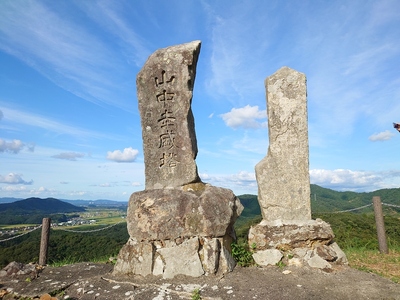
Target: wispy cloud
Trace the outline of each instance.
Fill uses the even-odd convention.
[[[65,16],[77,14],[73,11],[66,14],[62,11],[58,11],[56,6],[51,7],[42,2],[32,1],[27,2],[17,1],[1,2],[0,19],[0,49],[14,56],[23,61],[63,88],[88,101],[99,104],[104,103],[126,109],[130,108],[128,102],[120,97],[115,97],[120,85],[118,78],[126,69],[123,62],[117,60],[118,55],[113,55],[116,50],[112,48],[112,43],[108,44],[98,38],[83,26],[76,22],[77,18],[71,19]],[[69,6],[68,10],[72,10],[75,6]],[[111,94],[110,90],[114,91],[114,98]]]
[[[95,1],[95,6],[93,3],[78,1],[77,5],[87,12],[89,17],[93,19],[98,24],[119,40],[121,46],[124,50],[123,54],[127,56],[129,60],[133,62],[137,67],[141,67],[149,55],[150,54],[150,50],[146,48],[146,40],[136,33],[136,29],[132,27],[132,23],[125,18],[129,17],[125,13],[125,3],[112,1]]]
[[[105,138],[108,136],[106,134],[100,133],[79,128],[61,123],[46,117],[27,112],[20,110],[4,107],[1,108],[4,113],[3,120],[13,123],[23,124],[24,125],[38,127],[46,130],[52,132],[59,134],[65,134],[76,137],[83,137]]]
[[[205,6],[209,15],[211,27],[211,41],[212,51],[210,63],[211,64],[210,77],[208,84],[211,94],[222,96],[236,106],[244,104],[249,94],[254,95],[254,91],[264,91],[263,82],[265,75],[266,69],[262,67],[265,63],[265,58],[262,53],[270,46],[268,38],[269,35],[268,26],[273,23],[275,18],[272,13],[270,18],[261,17],[258,11],[266,11],[261,3],[256,4],[248,3],[245,6],[240,3],[233,3],[216,12],[206,5]]]
[[[132,147],[128,147],[130,148],[125,148],[122,152],[119,150],[109,151],[107,154],[107,159],[110,160],[117,162],[134,162],[139,152],[137,149],[133,149]]]
[[[86,155],[82,153],[72,152],[65,152],[55,155],[51,156],[54,158],[66,160],[72,161],[76,161],[78,159],[76,158],[81,158],[85,156]]]
[[[30,185],[34,182],[32,181],[34,180],[26,181],[21,177],[24,175],[15,173],[9,173],[8,175],[4,176],[0,175],[0,183],[11,184],[17,184]]]
[[[261,122],[256,121],[259,119],[266,119],[266,110],[259,110],[259,106],[254,106],[246,105],[245,107],[239,108],[232,108],[230,112],[222,114],[220,116],[228,127],[237,128],[241,127],[246,128],[259,128],[267,126],[267,122]]]
[[[386,141],[391,139],[391,138],[396,135],[392,132],[388,130],[386,130],[386,131],[371,135],[368,139],[373,142],[378,141]]]

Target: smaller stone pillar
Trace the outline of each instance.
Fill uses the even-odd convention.
[[[269,129],[269,146],[267,156],[258,163],[255,168],[258,187],[258,199],[264,220],[272,221],[277,219],[288,220],[311,220],[309,163],[308,134],[306,82],[305,75],[287,67],[283,67],[265,80],[267,95],[267,109]]]
[[[323,269],[329,269],[338,264],[347,264],[347,260],[345,255],[334,241],[334,234],[329,224],[319,219],[311,220],[308,131],[306,79],[305,75],[287,67],[283,67],[265,80],[267,96],[267,102],[269,137],[269,146],[267,156],[258,163],[255,168],[258,187],[258,198],[263,218],[262,222],[250,228],[248,239],[250,248],[254,250],[253,257],[257,264],[261,266],[274,265],[282,261],[285,265],[307,266]]]

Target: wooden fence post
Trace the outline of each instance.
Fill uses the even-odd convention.
[[[41,243],[40,244],[39,264],[40,265],[46,265],[47,261],[48,251],[48,244],[49,240],[50,228],[51,219],[49,218],[43,218],[42,223]]]
[[[381,200],[379,196],[374,196],[373,199],[373,204],[374,208],[376,225],[377,229],[377,234],[379,246],[379,249],[380,253],[388,254],[388,248],[386,238],[386,234],[385,230],[384,221],[382,210],[382,205]]]

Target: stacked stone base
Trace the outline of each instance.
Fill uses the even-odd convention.
[[[239,199],[229,190],[198,182],[186,185],[178,189],[161,189],[147,190],[132,194],[128,208],[127,225],[130,238],[120,251],[114,270],[114,274],[139,275],[143,276],[152,275],[161,276],[165,278],[172,278],[178,275],[197,276],[231,272],[235,266],[235,262],[231,255],[230,245],[235,238],[233,224],[243,209]]]
[[[336,267],[342,265],[346,265],[348,262],[345,254],[335,242],[333,232],[329,224],[319,219],[315,220],[297,221],[284,221],[280,220],[272,221],[263,221],[258,225],[251,227],[248,238],[249,246],[254,251],[253,256],[256,263],[261,266],[275,265],[302,266],[307,266],[322,269],[327,271],[332,270]]]
[[[215,238],[199,237],[191,237],[193,238],[184,239],[156,241],[138,242],[133,239],[129,239],[127,243],[120,251],[117,262],[114,269],[114,274],[140,275],[145,276],[150,275],[161,276],[166,279],[181,275],[196,277],[213,274],[231,272],[234,268],[236,264],[230,253],[230,249],[228,249],[223,245],[231,241],[230,237]]]

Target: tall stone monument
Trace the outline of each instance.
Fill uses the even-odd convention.
[[[304,265],[324,269],[328,269],[337,264],[346,264],[347,260],[345,255],[334,241],[334,235],[330,225],[319,219],[311,220],[308,132],[307,97],[305,75],[287,67],[283,67],[265,80],[267,99],[267,106],[269,137],[269,146],[267,156],[258,163],[255,168],[258,187],[258,198],[263,218],[260,224],[250,228],[248,241],[251,248],[255,250],[253,256],[257,264],[262,265],[276,264],[282,261],[287,264]]]
[[[150,56],[137,77],[137,93],[141,118],[145,166],[146,187],[144,191],[133,193],[130,198],[127,214],[127,227],[130,238],[120,251],[113,273],[145,276],[150,275],[172,278],[177,275],[184,275],[197,277],[202,275],[231,272],[236,262],[232,259],[230,244],[236,238],[233,225],[243,208],[239,200],[231,190],[212,186],[200,181],[195,160],[197,153],[197,146],[193,115],[191,109],[192,94],[196,72],[196,65],[200,50],[200,40],[189,43],[158,50]]]
[[[152,54],[137,76],[137,95],[141,119],[145,166],[146,189],[157,189],[169,187],[177,187],[190,183],[199,181],[195,159],[197,154],[197,144],[195,130],[194,119],[191,108],[192,96],[196,72],[196,67],[201,45],[198,40],[190,43],[159,50]]]

